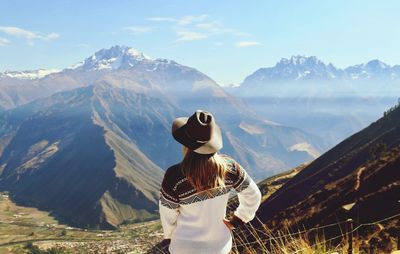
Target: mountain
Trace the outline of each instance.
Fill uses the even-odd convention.
[[[295,230],[333,223],[351,218],[358,224],[366,223],[380,220],[400,213],[400,207],[398,203],[400,195],[400,175],[398,171],[400,164],[400,104],[386,112],[384,116],[366,128],[348,138],[312,162],[291,179],[262,203],[257,214],[260,220],[273,229],[283,228],[285,224]],[[367,242],[373,237],[379,236],[380,240],[393,238],[397,219],[394,218],[380,223],[381,227],[360,227],[357,231],[360,237]],[[324,232],[330,236],[341,233],[338,226]]]
[[[213,112],[218,122],[225,131],[224,136],[225,143],[224,152],[240,158],[242,163],[255,177],[260,178],[292,167],[305,161],[313,159],[328,146],[318,137],[295,128],[273,123],[264,118],[260,117],[252,111],[237,98],[228,93],[209,77],[193,68],[181,65],[172,60],[160,59],[151,59],[144,54],[131,48],[123,46],[115,46],[108,49],[102,49],[75,66],[65,69],[61,72],[50,74],[41,79],[31,80],[13,80],[20,82],[26,82],[20,85],[9,84],[14,90],[1,89],[1,79],[0,83],[0,91],[7,93],[10,98],[8,108],[31,101],[49,96],[57,92],[64,91],[96,84],[106,83],[112,86],[125,89],[152,97],[161,99],[182,110],[182,115],[189,115],[197,109],[203,109]],[[144,144],[137,144],[144,153],[161,168],[165,168],[180,156],[179,151],[173,156],[154,156],[151,147]],[[14,102],[11,98],[18,98]],[[12,97],[12,93],[18,95]]]
[[[2,73],[0,73],[0,78],[6,78],[25,79],[37,79],[42,78],[52,73],[56,73],[60,71],[59,70],[53,69],[42,69],[44,68],[36,70],[18,71],[6,71]]]
[[[224,88],[229,92],[242,99],[251,109],[273,121],[285,125],[297,127],[324,138],[331,147],[335,145],[347,137],[366,127],[381,115],[384,110],[394,104],[400,92],[400,65],[391,66],[378,60],[372,60],[367,63],[351,66],[343,69],[335,67],[332,63],[326,64],[314,56],[310,57],[302,56],[293,56],[289,59],[283,58],[274,67],[261,68],[245,78],[240,86]]]
[[[223,131],[224,147],[221,152],[234,156],[254,178],[259,179],[317,157],[324,148],[324,140],[298,129],[277,124],[260,117],[250,110],[237,98],[224,91],[215,81],[195,69],[181,65],[173,61],[160,59],[152,60],[131,48],[116,46],[109,49],[99,51],[79,64],[36,80],[19,79],[21,83],[20,90],[14,90],[19,95],[26,88],[37,92],[31,98],[23,97],[27,103],[9,109],[0,114],[0,189],[9,191],[13,200],[23,205],[28,205],[51,211],[56,216],[71,225],[94,228],[114,228],[127,221],[141,221],[156,216],[158,188],[165,168],[182,160],[181,147],[171,136],[170,129],[173,118],[190,115],[198,108],[212,111]]]
[[[11,111],[2,116],[1,122],[19,127],[2,130],[12,136],[4,147],[0,160],[0,188],[10,192],[14,200],[19,203],[51,211],[56,216],[70,224],[81,227],[100,228],[114,228],[125,221],[140,220],[156,216],[158,207],[158,192],[163,173],[161,169],[140,150],[138,144],[159,153],[164,153],[166,157],[172,156],[170,151],[179,148],[172,142],[164,142],[170,135],[170,123],[179,110],[162,100],[104,84],[99,84],[56,94],[48,98],[36,101]],[[143,146],[141,142],[147,142],[147,146]]]
[[[90,57],[68,69],[82,70],[89,71],[107,69],[112,70],[121,69],[125,69],[130,68],[144,61],[151,62],[150,58],[141,52],[135,49],[124,46],[117,45],[112,47],[109,49],[102,49],[98,51]]]
[[[241,97],[261,97],[265,96],[292,97],[299,96],[304,97],[321,96],[319,97],[346,96],[391,96],[395,93],[399,93],[400,73],[400,65],[391,66],[378,60],[372,60],[366,63],[347,67],[343,69],[336,67],[331,63],[327,64],[323,62],[314,56],[306,57],[308,56],[293,56],[289,59],[283,57],[274,67],[261,68],[246,77],[240,86],[227,88],[227,90]]]
[[[313,80],[344,80],[348,79],[355,80],[375,79],[379,78],[392,79],[396,79],[400,78],[400,65],[391,66],[378,60],[372,60],[366,63],[352,66],[342,69],[335,67],[332,63],[326,64],[314,56],[309,56],[311,57],[296,55],[298,56],[293,56],[289,59],[283,58],[273,67],[261,68],[256,71],[244,79],[242,85],[272,82],[277,81]]]
[[[371,79],[396,79],[400,78],[400,65],[391,66],[376,59],[368,62],[368,63],[351,66],[346,68],[345,71],[348,77],[354,80]]]
[[[260,83],[277,81],[290,80],[300,80],[323,79],[333,79],[342,78],[346,75],[344,71],[337,68],[331,64],[327,65],[320,60],[314,56],[310,57],[300,56],[293,56],[289,59],[283,58],[273,67],[265,68],[261,68],[256,71],[252,74],[245,78],[242,84],[243,86],[254,83]]]

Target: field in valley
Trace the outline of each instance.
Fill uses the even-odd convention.
[[[7,193],[0,193],[0,253],[3,254],[29,253],[25,247],[30,242],[42,249],[48,249],[53,247],[65,249],[69,253],[143,253],[162,238],[161,231],[161,226],[158,220],[141,223],[125,225],[118,230],[111,231],[99,230],[87,230],[74,228],[61,224],[47,212],[41,211],[35,208],[25,207],[19,206],[11,201]]]

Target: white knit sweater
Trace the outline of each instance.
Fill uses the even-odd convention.
[[[261,194],[257,186],[241,166],[231,158],[227,156],[223,156],[226,160],[230,168],[229,172],[225,180],[226,187],[222,188],[220,187],[212,189],[210,194],[206,192],[196,192],[184,176],[179,168],[179,164],[171,167],[166,171],[162,185],[159,206],[160,215],[165,239],[172,239],[168,250],[173,254],[224,254],[229,253],[232,247],[232,236],[230,231],[223,222],[226,215],[226,207],[231,189],[236,190],[239,200],[239,205],[234,213],[239,218],[246,223],[253,219],[260,204]]]

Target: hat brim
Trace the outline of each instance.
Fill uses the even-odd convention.
[[[222,135],[220,127],[216,123],[212,129],[211,136],[209,141],[205,143],[197,143],[190,139],[186,134],[185,127],[187,122],[189,118],[187,117],[181,117],[177,118],[173,121],[172,128],[172,134],[175,140],[185,146],[197,153],[202,154],[212,154],[218,152],[223,146]]]

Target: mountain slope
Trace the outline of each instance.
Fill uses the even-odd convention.
[[[127,220],[141,220],[154,216],[158,207],[158,192],[162,174],[161,169],[152,162],[123,131],[116,122],[112,122],[114,112],[130,112],[133,108],[139,115],[131,116],[145,128],[153,123],[145,123],[144,120],[151,119],[151,114],[140,115],[141,107],[167,118],[164,122],[170,122],[173,118],[171,111],[176,110],[165,102],[126,90],[103,84],[57,94],[47,99],[31,103],[25,107],[33,110],[38,107],[38,111],[32,110],[18,125],[0,158],[0,188],[11,192],[14,201],[52,211],[55,215],[73,225],[98,228],[113,228]],[[153,125],[152,131],[158,131],[169,134],[169,127]],[[164,143],[158,145],[168,151]],[[155,111],[156,104],[162,106]],[[145,137],[144,132],[139,132]]]
[[[400,175],[398,171],[400,164],[400,109],[398,105],[383,117],[366,128],[345,140],[318,158],[305,168],[262,203],[257,215],[264,223],[273,228],[282,228],[284,220],[292,228],[303,227],[308,228],[318,225],[323,225],[352,218],[359,223],[364,223],[379,220],[400,213],[398,202],[400,195]],[[390,234],[392,227],[396,227],[395,219],[385,222],[381,230],[383,235]],[[371,236],[371,228],[360,228],[358,231],[362,237]],[[339,233],[334,231],[329,234]],[[346,207],[348,211],[342,207]]]

